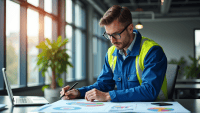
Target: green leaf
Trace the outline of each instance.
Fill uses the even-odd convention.
[[[60,36],[58,36],[57,42],[56,41],[57,45],[59,45],[59,43],[61,43],[62,40],[62,36],[60,35]],[[58,47],[59,47],[59,46]]]
[[[68,39],[64,39],[64,41],[58,46],[60,47],[64,46],[68,41]]]
[[[64,83],[63,84],[63,79],[62,78],[58,78],[57,81],[59,86],[62,87]]]
[[[46,90],[44,89],[51,87],[48,85],[46,85],[42,87],[42,91]]]
[[[47,43],[50,45],[51,45],[51,41],[47,38],[46,39]]]
[[[41,42],[40,44],[36,46],[36,48],[43,49],[44,49],[48,48],[46,44],[44,43],[46,42]]]
[[[59,47],[55,41],[53,39],[53,44],[52,42],[51,46],[54,51],[59,49]]]

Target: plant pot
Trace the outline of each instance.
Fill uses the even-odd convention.
[[[52,89],[48,88],[45,88],[44,91],[44,97],[48,98],[51,97],[60,97],[60,94],[61,88]]]

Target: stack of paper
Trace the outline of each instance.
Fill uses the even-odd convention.
[[[93,102],[89,102],[84,99],[78,99],[74,100],[60,100],[54,103],[45,105],[38,108],[32,111],[33,112],[140,112],[138,113],[145,112],[158,112],[183,113],[190,113],[190,112],[177,102],[169,102],[169,103],[174,105],[166,106],[162,106],[152,105],[152,102],[99,102],[97,101]]]

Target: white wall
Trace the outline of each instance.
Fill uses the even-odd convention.
[[[181,20],[179,21],[162,21],[142,22],[142,23],[144,27],[143,29],[139,30],[142,36],[143,35],[144,36],[152,39],[162,46],[164,50],[168,60],[169,62],[171,59],[175,59],[178,60],[183,56],[188,63],[190,63],[190,61],[188,57],[188,55],[194,56],[194,29],[196,28],[200,28],[200,20]],[[178,76],[178,78],[182,78],[184,76]],[[134,24],[134,25],[138,23],[136,22],[132,23]]]

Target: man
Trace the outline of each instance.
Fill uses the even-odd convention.
[[[76,89],[71,90],[65,93],[66,96],[62,99],[84,98],[88,101],[92,101],[96,100],[101,101],[110,101],[114,102],[129,101],[153,101],[157,99],[167,99],[167,87],[165,75],[167,66],[167,59],[161,47],[155,42],[147,38],[141,36],[141,35],[138,31],[134,30],[133,31],[134,27],[132,23],[132,19],[130,11],[128,8],[124,7],[123,8],[117,5],[113,5],[104,15],[100,21],[100,25],[105,27],[104,37],[110,40],[113,45],[114,46],[110,47],[105,57],[105,63],[101,72],[96,82],[92,85]],[[61,94],[64,94],[64,91],[69,89],[71,87],[67,86],[62,89]],[[115,85],[117,86],[117,90],[114,90]]]

